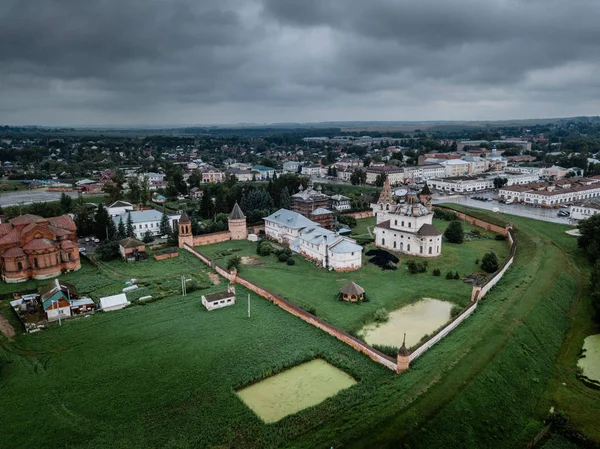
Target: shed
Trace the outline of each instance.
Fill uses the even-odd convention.
[[[214,309],[219,308],[230,306],[235,304],[236,297],[235,296],[235,286],[232,284],[230,284],[226,291],[217,292],[209,294],[203,295],[201,296],[202,303],[209,311]]]
[[[112,311],[121,309],[125,307],[131,303],[127,299],[126,294],[122,293],[120,294],[114,295],[106,297],[100,298],[100,306],[103,311]]]
[[[128,237],[119,241],[119,251],[122,257],[127,260],[131,259],[135,259],[135,252],[145,252],[145,244],[141,241],[131,237]]]
[[[340,291],[341,298],[345,301],[355,302],[364,301],[365,290],[357,284],[351,281],[350,283],[343,287]]]

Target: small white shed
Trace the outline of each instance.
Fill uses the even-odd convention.
[[[100,298],[100,304],[101,310],[106,311],[112,311],[121,309],[125,307],[131,303],[127,299],[126,294],[122,293],[120,294],[114,295],[106,297]]]

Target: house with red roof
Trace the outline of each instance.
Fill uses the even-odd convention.
[[[72,218],[68,216],[62,216],[46,218],[30,214],[26,214],[12,219],[5,223],[0,224],[0,270],[2,279],[9,283],[23,282],[32,279],[47,279],[55,277],[66,271],[77,271],[80,267],[80,257],[77,243],[76,226]]]

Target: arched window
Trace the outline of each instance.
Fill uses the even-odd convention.
[[[386,239],[382,238],[381,243],[382,246],[385,246],[385,240]]]
[[[407,251],[410,252],[410,244],[408,244],[407,247]]]
[[[38,263],[38,259],[36,258],[34,258],[34,266],[35,268],[39,268]]]
[[[389,211],[389,204],[386,204],[386,210]]]
[[[23,269],[23,265],[22,262],[18,262],[17,265],[19,270],[22,270]]]
[[[432,247],[429,247],[429,253],[431,256],[432,252]]]
[[[400,250],[403,251],[404,249],[404,245],[402,241],[400,244]]]
[[[397,245],[397,243],[395,240],[393,243],[393,248],[395,249]]]
[[[411,228],[411,222],[408,222],[408,227]]]

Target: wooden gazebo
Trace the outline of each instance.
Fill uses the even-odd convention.
[[[341,299],[345,301],[354,302],[364,301],[365,290],[357,284],[353,282],[349,283],[340,290]]]

